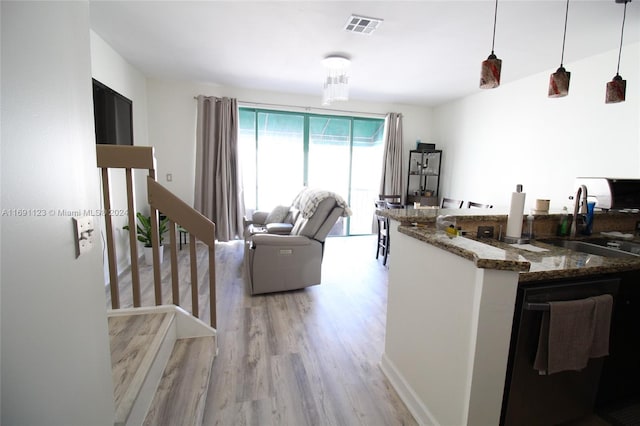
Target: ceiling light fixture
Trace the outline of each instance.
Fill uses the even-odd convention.
[[[348,101],[348,88],[350,63],[350,59],[345,56],[339,55],[329,55],[323,59],[322,63],[325,68],[326,74],[323,90],[323,96],[322,105],[329,105],[335,101]]]
[[[623,41],[624,27],[626,16],[626,4],[632,0],[614,0],[618,3],[624,3],[624,9],[622,25],[620,45],[618,59],[616,74],[611,81],[607,83],[606,92],[605,103],[615,103],[624,102],[626,97],[626,80],[623,80],[619,73],[621,54]]]
[[[548,93],[548,97],[555,98],[567,96],[569,88],[570,78],[571,73],[567,71],[563,66],[563,62],[565,46],[566,35],[569,4],[569,0],[567,0],[565,18],[564,33],[563,38],[561,60],[560,66],[555,73],[551,74],[549,84]]]
[[[498,57],[494,54],[495,34],[496,28],[497,14],[498,0],[496,0],[495,6],[494,19],[493,33],[491,53],[486,60],[482,62],[481,70],[480,85],[480,89],[489,89],[498,87],[500,83],[501,66],[502,60],[497,58]]]

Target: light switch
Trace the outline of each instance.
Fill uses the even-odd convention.
[[[93,247],[94,241],[93,234],[94,230],[93,217],[89,216],[84,216],[86,217],[73,218],[75,239],[76,243],[76,258],[88,251]]]

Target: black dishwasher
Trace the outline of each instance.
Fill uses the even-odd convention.
[[[548,425],[555,425],[583,417],[593,412],[604,358],[590,359],[587,367],[579,371],[565,371],[548,375],[541,375],[533,366],[536,354],[543,312],[546,302],[576,300],[610,293],[614,299],[614,309],[620,282],[618,278],[608,278],[596,279],[571,279],[528,284],[524,282],[519,286],[515,310],[501,418],[501,424],[505,426]]]

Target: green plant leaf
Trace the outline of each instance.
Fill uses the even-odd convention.
[[[138,241],[142,242],[145,246],[150,247],[152,246],[152,234],[153,234],[150,216],[146,216],[139,211],[136,215],[138,222],[136,228]],[[159,235],[159,242],[162,246],[164,239],[164,235],[168,230],[169,219],[166,217],[160,221],[158,225]],[[130,229],[128,225],[124,225],[122,229],[128,230]]]

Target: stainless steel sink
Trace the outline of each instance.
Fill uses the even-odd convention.
[[[589,239],[589,243],[598,244],[596,245],[617,249],[622,251],[640,255],[640,244],[629,241],[621,240],[615,240],[608,238],[593,238]]]
[[[542,242],[556,246],[566,248],[574,251],[607,257],[620,258],[635,258],[640,257],[640,247],[637,253],[625,251],[620,248],[609,247],[589,242],[572,240],[540,240]]]

